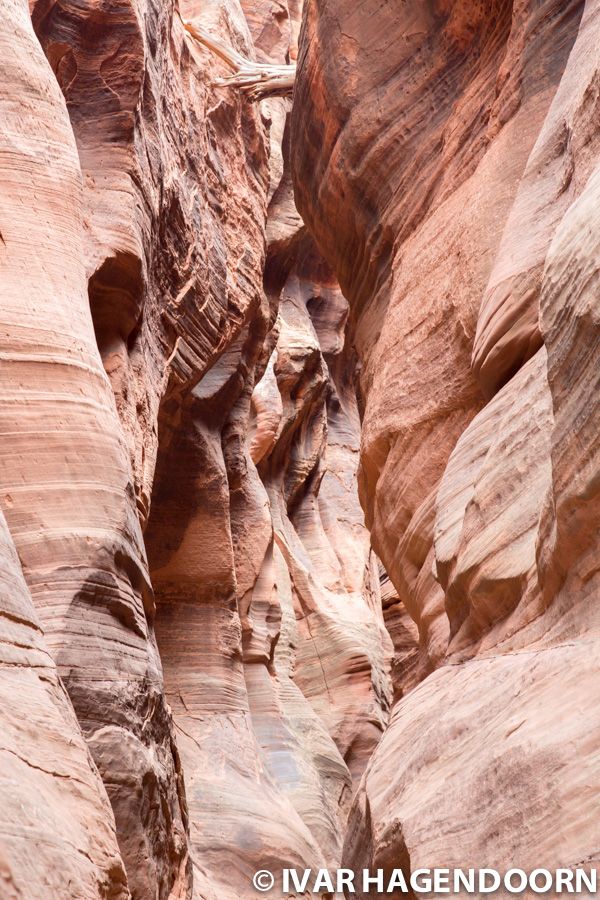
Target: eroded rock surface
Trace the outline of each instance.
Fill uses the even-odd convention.
[[[7,0],[0,25],[0,384],[0,895],[17,900],[253,900],[256,869],[366,867],[568,866],[598,860],[598,509],[599,87],[600,5],[597,0],[427,0],[396,4],[342,0],[184,0],[29,0]],[[258,61],[299,64],[294,101],[275,97],[258,104],[212,82],[228,73],[224,61],[186,35],[185,19]]]
[[[392,583],[385,590],[386,617],[395,643],[394,684],[397,701],[390,726],[372,758],[351,811],[343,860],[351,867],[486,866],[556,867],[596,859],[600,834],[589,805],[600,784],[593,748],[600,722],[590,708],[598,647],[595,526],[594,356],[597,340],[595,244],[598,119],[598,3],[407,3],[397,7],[323,0],[306,7],[292,130],[294,184],[299,210],[331,263],[350,302],[350,337],[359,352],[363,423],[359,490],[374,543]]]
[[[11,695],[15,676],[30,704],[31,724],[22,729],[7,694],[4,783],[18,785],[2,794],[10,840],[2,844],[2,874],[10,896],[41,898],[46,888],[56,897],[251,898],[254,870],[339,864],[350,797],[389,718],[391,645],[383,625],[377,568],[355,489],[360,427],[354,388],[354,357],[345,350],[347,303],[294,208],[289,165],[289,100],[271,100],[257,106],[211,84],[225,64],[186,37],[182,19],[190,19],[247,55],[284,63],[296,57],[302,4],[217,2],[170,4],[31,1],[30,7],[12,0],[1,27],[4,68],[0,273],[3,369],[1,503],[6,519],[7,676],[1,690]],[[54,864],[43,853],[28,883],[23,883],[27,841],[52,833]],[[35,792],[43,791],[47,812],[25,839],[22,828]]]

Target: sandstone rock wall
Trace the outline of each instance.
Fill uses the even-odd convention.
[[[600,783],[596,754],[600,725],[593,701],[598,656],[596,375],[597,303],[598,28],[600,8],[597,2],[542,2],[361,4],[318,0],[306,7],[292,128],[294,185],[300,212],[332,265],[350,302],[349,338],[361,359],[360,393],[364,408],[359,489],[375,545],[393,585],[385,588],[386,614],[395,643],[394,685],[397,698],[392,720],[368,767],[351,811],[344,860],[355,867],[560,866],[597,861],[600,833],[592,808]]]
[[[329,0],[167,0],[6,0],[0,25],[0,693],[0,896],[22,900],[251,900],[251,876],[259,868],[474,866],[567,866],[598,861],[598,738],[598,393],[600,6],[597,0],[409,0],[400,4]],[[254,104],[213,82],[228,72],[223,61],[185,35],[185,18],[260,61],[300,63],[295,95]]]
[[[2,366],[0,505],[4,513],[2,578],[6,649],[0,791],[6,835],[0,842],[0,875],[8,896],[31,898],[218,898],[254,897],[249,879],[256,868],[338,865],[351,794],[388,720],[391,645],[383,625],[378,574],[355,488],[360,426],[354,390],[354,357],[346,351],[347,303],[294,209],[289,162],[289,102],[275,99],[256,107],[211,84],[225,64],[186,38],[181,17],[192,20],[247,54],[282,62],[295,57],[302,4],[236,2],[161,4],[146,0],[31,0],[10,0],[0,28],[3,80],[0,186]],[[38,840],[43,848],[32,870],[27,858]]]

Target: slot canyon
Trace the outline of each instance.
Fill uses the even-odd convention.
[[[242,900],[315,896],[307,891],[260,893],[251,881],[258,870],[477,868],[600,866],[600,336],[600,0],[0,0],[0,900]],[[255,64],[296,68],[294,91],[275,90],[258,99],[221,80],[232,74],[224,58],[192,37],[188,22]]]

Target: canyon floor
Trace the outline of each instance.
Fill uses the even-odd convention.
[[[257,900],[251,877],[259,870],[468,868],[597,867],[600,858],[600,0],[52,0],[2,0],[0,30],[0,900]],[[249,97],[242,73],[257,63],[279,80]],[[229,85],[233,58],[243,77]]]

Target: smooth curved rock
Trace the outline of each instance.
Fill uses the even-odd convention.
[[[164,900],[256,900],[251,876],[257,869],[424,866],[563,866],[597,861],[598,722],[595,700],[598,617],[597,392],[599,3],[595,0],[497,0],[377,2],[274,0],[183,0],[180,7],[143,0],[30,0],[33,28],[25,6],[10,0],[0,30],[4,128],[0,144],[0,435],[0,694],[2,698],[0,892],[10,897]],[[224,61],[186,35],[184,19],[249,58],[280,65],[299,58],[294,104],[276,97],[255,105],[223,83]]]
[[[442,4],[404,4],[400,13],[385,5],[370,10],[368,17],[344,2],[335,6],[324,1],[307,7],[292,134],[295,188],[299,209],[331,263],[350,302],[351,335],[362,363],[360,383],[364,406],[360,479],[361,498],[377,552],[398,588],[408,564],[398,550],[398,540],[438,482],[454,444],[484,400],[470,369],[479,309],[521,179],[561,75],[560,61],[577,35],[577,3],[564,15],[555,3],[545,3],[543,10],[500,3],[484,10],[476,3],[451,10]],[[560,33],[560,54],[552,41]]]
[[[595,158],[594,145],[597,141],[593,112],[594,90],[589,91],[596,70],[597,12],[589,3],[565,3],[553,24],[552,57],[544,72],[545,77],[552,85],[560,73],[561,80],[526,166],[513,207],[508,217],[498,255],[481,305],[473,351],[473,367],[487,395],[493,394],[541,345],[542,337],[538,323],[540,293],[545,260],[552,237],[563,215],[581,190]],[[584,7],[585,11],[570,54],[575,25],[579,23]]]
[[[3,59],[7,91],[1,184],[4,209],[1,323],[3,338],[0,469],[2,506],[48,643],[112,802],[133,896],[143,896],[151,883],[160,896],[185,896],[186,866],[185,804],[180,793],[178,763],[162,691],[162,676],[152,625],[154,607],[140,525],[135,509],[131,469],[110,386],[97,349],[88,302],[83,251],[82,179],[77,151],[63,97],[33,33],[26,7],[10,4],[10,41],[5,30]],[[142,805],[121,804],[123,781],[135,783]]]
[[[0,786],[2,801],[0,808],[0,890],[7,900],[25,897],[42,897],[50,891],[53,897],[109,898],[123,900],[131,896],[116,840],[114,818],[105,791],[51,657],[3,515],[0,512],[0,693],[2,724],[0,747]]]
[[[596,186],[598,124],[597,3],[404,3],[400,7],[319,0],[306,8],[292,126],[294,186],[299,210],[340,280],[350,304],[349,335],[359,354],[363,419],[359,492],[376,549],[394,586],[395,686],[397,700],[390,725],[373,755],[350,812],[343,862],[351,867],[549,866],[595,861],[600,835],[589,805],[599,785],[593,750],[600,723],[577,712],[590,705],[597,638],[594,435],[598,432],[594,410]],[[418,632],[401,629],[403,609],[409,613]]]
[[[496,396],[472,422],[459,440],[443,476],[437,498],[437,519],[434,531],[437,575],[446,592],[445,604],[454,641],[450,648],[470,643],[515,611],[531,580],[536,583],[536,544],[541,510],[551,481],[550,438],[553,426],[552,404],[546,376],[547,352],[542,348]],[[522,624],[517,614],[509,626],[516,632]]]

